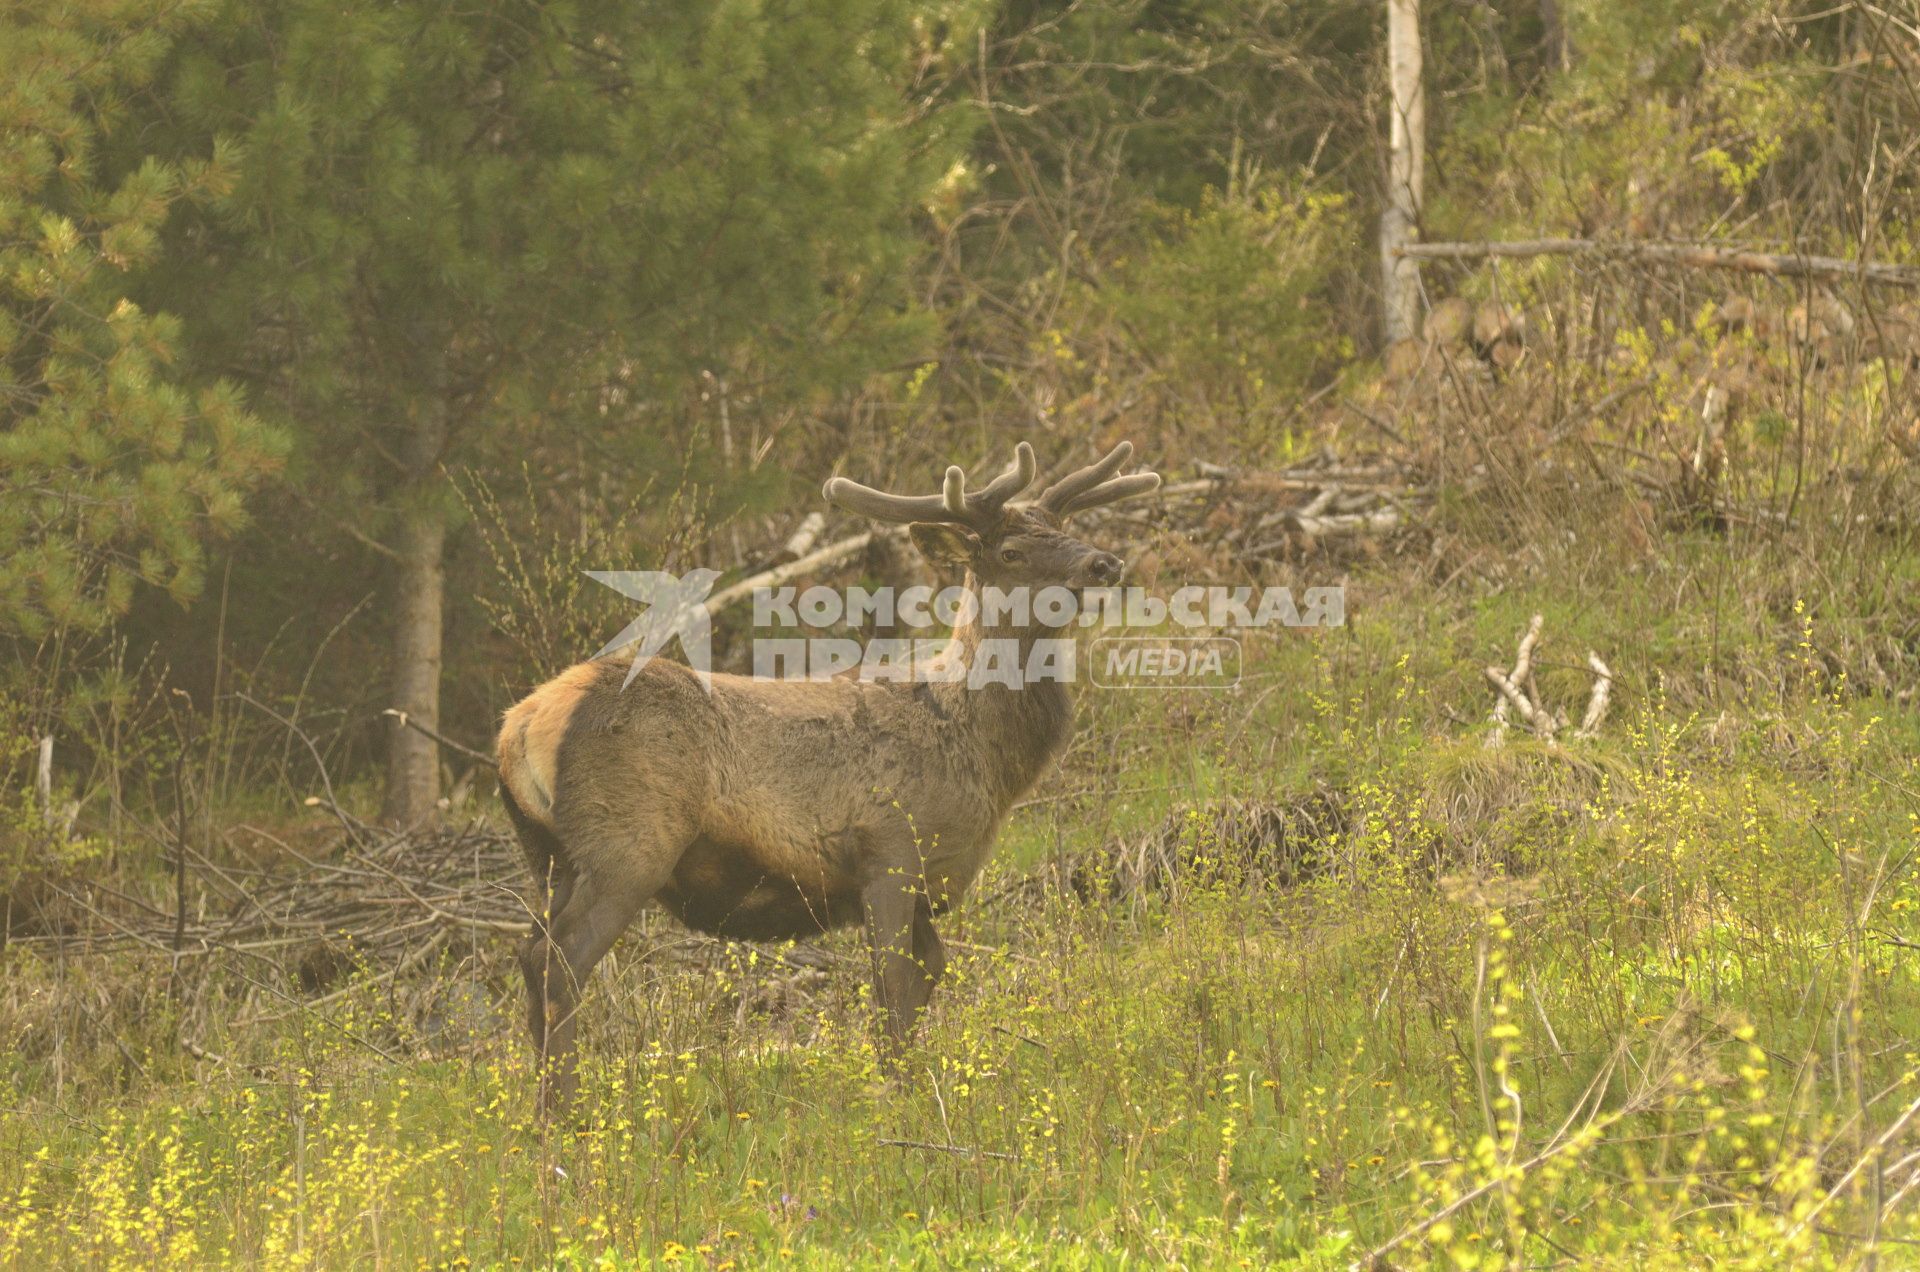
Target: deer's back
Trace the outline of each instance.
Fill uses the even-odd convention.
[[[977,778],[977,761],[956,744],[953,727],[915,688],[850,681],[786,682],[714,675],[711,694],[681,665],[654,659],[625,687],[628,662],[604,660],[575,665],[507,712],[498,744],[502,781],[523,813],[555,832],[575,869],[615,875],[633,867],[628,853],[674,854],[673,881],[659,896],[696,928],[767,939],[821,930],[858,917],[857,894],[875,864],[875,848],[908,845],[917,852],[938,892],[963,889],[976,872],[1003,811]]]

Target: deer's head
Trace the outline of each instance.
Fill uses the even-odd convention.
[[[1006,590],[1058,586],[1075,589],[1116,586],[1125,568],[1121,559],[1068,533],[1064,526],[1075,513],[1157,489],[1162,479],[1151,470],[1117,476],[1132,456],[1132,443],[1122,442],[1098,462],[1065,475],[1030,502],[1013,502],[1034,483],[1037,467],[1032,447],[1021,441],[1011,466],[978,491],[967,491],[963,469],[948,467],[941,494],[916,496],[891,495],[837,476],[826,483],[823,493],[828,502],[873,519],[906,524],[917,547],[935,566],[967,568],[981,585]]]

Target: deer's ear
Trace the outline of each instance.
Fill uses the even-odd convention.
[[[962,527],[946,523],[914,522],[909,527],[910,537],[921,553],[935,566],[968,566],[974,562],[981,547],[981,541],[974,533]]]

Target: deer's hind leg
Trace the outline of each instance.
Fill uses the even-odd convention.
[[[539,1018],[533,1029],[542,1064],[541,1103],[546,1114],[563,1111],[572,1103],[576,1090],[575,1059],[576,1020],[581,992],[589,976],[644,907],[665,884],[691,836],[668,836],[655,831],[623,846],[621,853],[588,858],[571,879],[564,905],[558,905],[545,938],[529,945],[523,968],[529,982],[530,1012],[538,1010]]]
[[[575,882],[574,872],[557,857],[549,861],[548,877],[541,880],[538,893],[540,910],[518,954],[518,960],[526,986],[528,1027],[535,1052],[544,1057],[547,1050],[548,986],[559,966],[550,944],[550,938],[555,922],[570,900]]]
[[[528,1025],[535,1052],[544,1056],[546,1048],[547,1014],[547,988],[550,978],[548,942],[556,917],[567,907],[577,875],[563,845],[550,825],[528,815],[517,802],[504,779],[500,795],[526,856],[535,885],[527,902],[534,923],[517,956],[527,988]]]

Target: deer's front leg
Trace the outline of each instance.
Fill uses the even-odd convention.
[[[901,869],[887,869],[862,891],[872,962],[874,995],[887,1038],[897,1057],[931,996],[935,983],[945,968],[945,953],[933,928],[931,909],[919,876]]]

